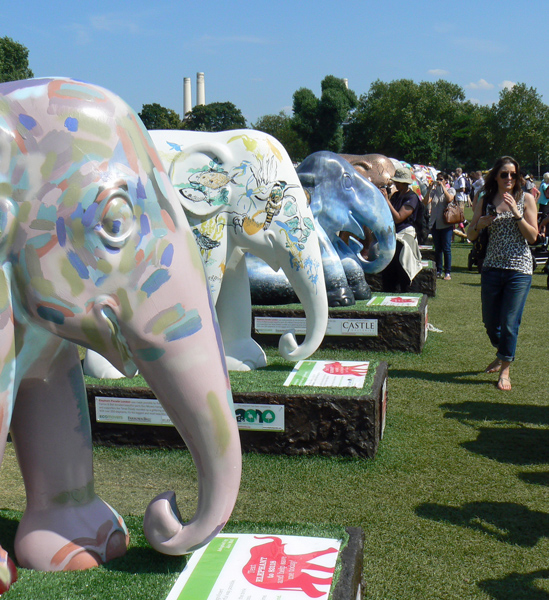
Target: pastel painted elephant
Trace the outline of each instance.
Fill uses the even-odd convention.
[[[288,154],[276,139],[264,133],[252,130],[237,130],[215,133],[167,130],[150,132],[182,204],[202,254],[221,329],[229,370],[247,370],[266,366],[265,352],[251,337],[251,305],[249,284],[244,254],[250,253],[264,260],[275,270],[281,269],[303,305],[307,319],[307,331],[304,341],[298,346],[293,333],[286,333],[280,338],[279,351],[285,359],[295,361],[307,358],[318,348],[326,331],[328,311],[318,238],[307,199]]]
[[[152,501],[145,514],[144,531],[153,547],[166,554],[184,554],[211,540],[228,520],[238,493],[241,468],[241,451],[222,346],[201,259],[180,203],[148,135],[136,114],[121,99],[102,88],[69,79],[47,78],[0,84],[0,460],[10,430],[25,484],[28,502],[15,537],[15,553],[20,566],[48,571],[86,569],[126,553],[128,533],[122,518],[94,493],[91,433],[84,382],[76,344],[95,349],[130,376],[138,367],[184,439],[197,465],[199,481],[198,508],[186,525],[180,522],[173,492],[165,492]]]
[[[394,222],[384,197],[375,185],[351,166],[346,160],[331,152],[321,151],[308,156],[297,168],[299,178],[310,199],[310,207],[313,214],[320,241],[327,294],[330,306],[354,304],[355,300],[368,298],[371,294],[363,274],[380,272],[391,261],[396,245]],[[252,290],[263,287],[265,279],[277,282],[272,287],[272,296],[278,295],[280,300],[292,301],[286,297],[284,283],[279,274],[274,274],[256,260],[250,259],[248,265],[252,282]],[[364,239],[364,229],[368,227],[376,238],[365,253],[359,239]],[[343,231],[349,234],[347,244],[340,235]]]

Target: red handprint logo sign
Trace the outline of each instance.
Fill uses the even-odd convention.
[[[325,365],[323,369],[324,372],[333,375],[350,375],[359,377],[364,376],[367,374],[369,363],[358,364],[347,366],[339,362],[333,362]]]
[[[335,567],[329,567],[312,562],[316,557],[339,552],[336,548],[330,547],[326,549],[299,555],[290,555],[285,552],[285,545],[279,537],[271,536],[262,537],[254,536],[259,540],[272,540],[269,542],[254,546],[250,550],[251,558],[242,570],[247,581],[255,586],[265,589],[273,590],[302,591],[310,598],[318,598],[325,595],[326,591],[319,590],[316,586],[321,586],[331,585]],[[309,573],[308,571],[317,571],[328,575],[323,577]]]

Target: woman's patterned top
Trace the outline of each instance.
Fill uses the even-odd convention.
[[[533,274],[532,256],[528,243],[520,231],[518,222],[515,220],[511,211],[507,211],[502,213],[498,213],[490,228],[489,242],[487,247],[486,256],[482,268],[494,268],[515,270],[527,274]],[[517,202],[518,213],[522,216],[524,212],[524,193]]]

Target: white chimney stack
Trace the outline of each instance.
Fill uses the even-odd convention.
[[[347,90],[348,88],[348,79],[346,78],[344,78],[343,81],[346,88]]]
[[[183,118],[187,113],[192,111],[191,81],[190,77],[184,77],[184,91]]]
[[[204,72],[197,72],[197,90],[196,105],[206,105],[205,98],[205,93]]]

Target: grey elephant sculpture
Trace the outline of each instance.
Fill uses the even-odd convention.
[[[297,168],[299,178],[310,199],[310,207],[315,219],[315,228],[318,234],[329,306],[340,306],[351,305],[357,300],[370,298],[371,293],[364,274],[381,272],[389,263],[394,255],[396,244],[394,221],[385,199],[377,187],[359,172],[347,161],[335,153],[322,150],[307,157]],[[275,273],[255,257],[247,256],[253,303],[258,304],[280,304],[296,301],[282,274]],[[366,227],[374,236],[373,242],[366,250],[358,240],[364,240]],[[343,232],[350,234],[347,243],[339,236]]]
[[[149,136],[135,112],[117,96],[97,86],[69,79],[47,78],[0,84],[0,461],[10,431],[25,483],[27,504],[15,538],[15,552],[20,566],[47,571],[81,570],[125,554],[129,538],[123,519],[95,493],[90,422],[77,344],[98,351],[130,376],[138,367],[189,447],[198,471],[199,495],[196,513],[186,525],[180,522],[173,492],[162,493],[146,508],[144,531],[153,548],[170,555],[189,553],[212,539],[228,520],[238,493],[241,468],[240,442],[220,336],[199,251],[178,199]],[[0,584],[8,584],[9,560],[0,546]]]

